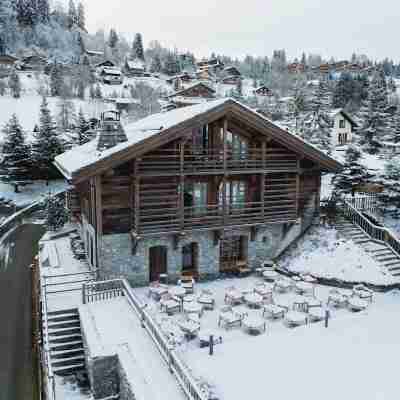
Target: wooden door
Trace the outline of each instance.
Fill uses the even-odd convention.
[[[150,282],[158,281],[161,274],[167,274],[167,248],[164,246],[156,246],[149,249],[149,260],[150,278]]]

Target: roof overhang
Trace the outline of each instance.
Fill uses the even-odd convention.
[[[279,127],[260,114],[232,99],[227,100],[204,112],[182,121],[166,129],[162,129],[148,137],[122,149],[104,157],[100,158],[91,164],[83,167],[75,171],[71,172],[61,163],[56,159],[54,164],[66,178],[74,184],[78,183],[96,175],[103,173],[109,169],[140,156],[153,149],[164,145],[183,136],[193,127],[215,121],[223,117],[231,118],[235,117],[251,128],[259,134],[267,137],[286,147],[294,152],[303,156],[318,164],[321,170],[329,172],[334,172],[342,169],[342,165],[337,161],[319,150],[299,137]]]

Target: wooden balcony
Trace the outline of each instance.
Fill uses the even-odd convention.
[[[186,174],[221,174],[225,169],[231,173],[235,173],[274,172],[295,172],[297,169],[297,160],[295,155],[286,153],[272,152],[267,151],[264,155],[262,148],[249,148],[244,152],[239,152],[231,150],[226,150],[226,160],[224,160],[224,151],[220,148],[213,149],[202,149],[194,150],[192,149],[183,151],[171,149],[161,149],[151,154],[145,155],[140,158],[137,165],[139,175],[146,176],[158,176]]]
[[[258,225],[260,224],[293,222],[297,220],[296,200],[286,200],[284,201],[268,202],[263,204],[259,202],[238,203],[224,206],[219,204],[211,204],[194,207],[184,207],[183,210],[178,207],[169,207],[156,211],[151,209],[145,210],[140,210],[135,219],[134,231],[140,235],[146,235],[166,233],[174,233],[197,230],[218,229],[229,227]]]

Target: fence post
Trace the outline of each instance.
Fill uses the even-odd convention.
[[[82,288],[82,303],[85,304],[86,304],[86,285],[87,284],[83,283]]]

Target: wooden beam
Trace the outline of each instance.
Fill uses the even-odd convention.
[[[296,175],[296,214],[298,218],[299,216],[299,204],[300,192],[299,194],[300,188],[300,173],[298,172]],[[299,170],[300,168],[300,159],[298,159],[297,162],[297,169]]]
[[[135,191],[134,189],[135,199],[134,203],[135,211],[135,231],[139,233],[140,231],[140,177],[139,175],[135,175]],[[135,159],[135,172],[139,171],[138,170],[138,159]]]
[[[223,178],[222,182],[223,186],[223,200],[222,204],[223,208],[223,224],[225,227],[227,215],[226,197],[227,195],[226,191],[227,169],[227,131],[228,123],[227,118],[224,118],[223,121]]]
[[[182,232],[184,229],[184,187],[185,183],[184,166],[184,142],[183,140],[180,144],[180,197],[179,201],[180,221],[180,225]]]

